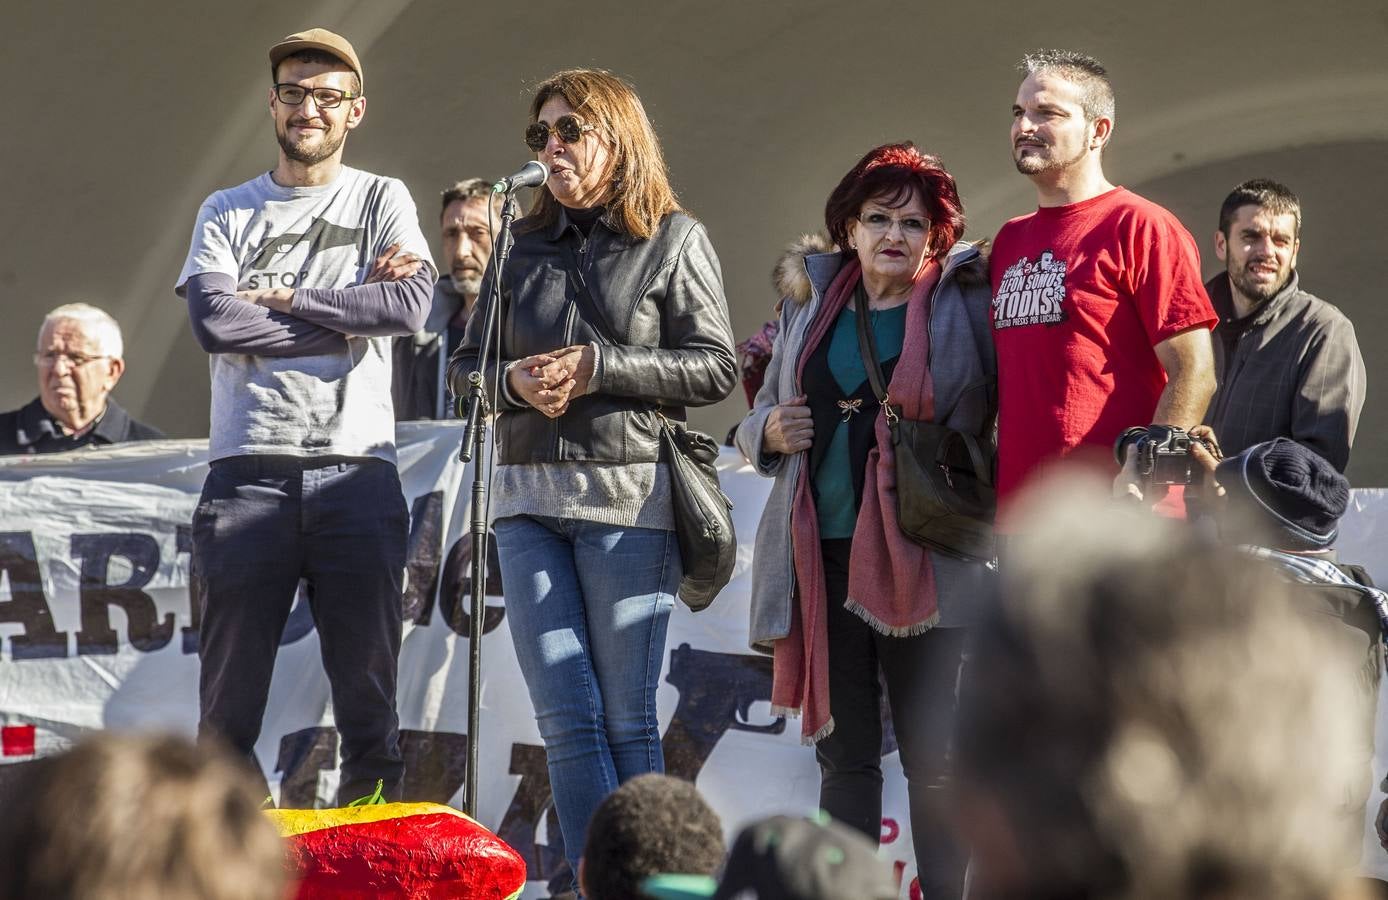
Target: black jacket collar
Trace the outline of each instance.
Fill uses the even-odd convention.
[[[41,399],[37,397],[20,410],[18,418],[17,442],[20,447],[29,447],[48,439],[67,439],[62,429],[43,406]],[[129,434],[129,414],[112,399],[108,397],[105,410],[91,431],[82,436],[81,442],[109,444],[124,441]]]
[[[1236,323],[1247,325],[1259,324],[1270,320],[1299,290],[1299,279],[1298,274],[1294,269],[1287,283],[1278,293],[1260,305],[1243,320],[1238,319],[1232,295],[1232,288],[1227,272],[1221,272],[1206,283],[1206,289],[1222,326],[1232,325]]]
[[[555,221],[546,232],[548,239],[552,242],[556,242],[569,230],[573,223],[568,214],[566,208],[560,205],[558,209],[558,215]],[[625,230],[614,218],[610,210],[606,210],[597,222],[617,234],[625,234]]]

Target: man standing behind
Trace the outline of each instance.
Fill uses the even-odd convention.
[[[453,417],[444,375],[447,361],[461,341],[468,319],[475,304],[492,249],[491,226],[499,227],[503,195],[492,192],[491,185],[479,178],[461,180],[443,193],[440,222],[443,260],[450,270],[435,283],[430,313],[423,329],[412,336],[397,338],[394,343],[394,369],[392,392],[396,421]]]
[[[1198,252],[1193,238],[1167,210],[1107,181],[1101,159],[1114,127],[1114,94],[1106,71],[1094,58],[1072,51],[1045,50],[1027,54],[1020,67],[1026,74],[1013,107],[1012,144],[1015,165],[1036,185],[1039,209],[1005,224],[996,237],[990,263],[993,291],[993,330],[999,365],[999,494],[1004,532],[1008,501],[1031,476],[1048,464],[1069,456],[1111,466],[1113,443],[1126,428],[1154,423],[1190,428],[1200,423],[1214,386],[1210,328],[1216,319],[1201,283]],[[1115,492],[1139,492],[1132,454],[1115,483]]]
[[[352,45],[331,31],[316,29],[287,37],[270,49],[273,83],[268,99],[280,150],[275,170],[209,197],[200,210],[177,291],[187,298],[193,333],[212,358],[210,468],[193,521],[193,582],[200,604],[200,735],[216,735],[253,760],[278,646],[299,579],[306,579],[342,745],[340,803],[371,793],[379,778],[388,797],[397,796],[403,772],[395,699],[408,516],[397,472],[390,393],[390,336],[413,333],[424,324],[434,273],[413,203],[401,182],[342,166],[343,142],[365,115],[362,70]]]
[[[0,455],[50,453],[90,446],[95,447],[123,442],[163,438],[161,431],[133,419],[110,395],[124,371],[123,342],[119,326],[109,314],[90,304],[74,303],[56,307],[42,321],[34,358],[38,379],[38,397],[20,409],[0,414]]]
[[[1205,284],[1220,320],[1215,332],[1215,357],[1219,386],[1206,418],[1225,452],[1233,456],[1254,445],[1279,437],[1289,438],[1317,452],[1343,474],[1365,398],[1366,371],[1351,321],[1332,305],[1300,289],[1296,268],[1301,220],[1300,200],[1287,187],[1272,180],[1254,179],[1237,186],[1222,203],[1215,240],[1216,254],[1227,270]]]

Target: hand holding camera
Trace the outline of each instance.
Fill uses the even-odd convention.
[[[1115,443],[1115,457],[1123,468],[1114,485],[1115,497],[1154,501],[1160,499],[1170,485],[1188,485],[1205,480],[1205,473],[1211,473],[1222,455],[1213,431],[1207,426],[1201,425],[1188,431],[1178,426],[1155,424],[1130,428],[1124,431]]]

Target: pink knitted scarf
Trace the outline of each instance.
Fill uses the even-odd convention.
[[[934,573],[927,550],[905,538],[897,525],[894,450],[885,416],[879,411],[875,424],[876,445],[868,454],[862,500],[852,541],[847,607],[879,632],[897,637],[925,632],[939,620]],[[780,712],[802,715],[802,740],[813,744],[833,731],[833,721],[829,703],[826,588],[818,526],[807,465],[802,465],[794,493],[791,521],[794,566],[797,588],[788,637],[775,642],[772,706]],[[941,273],[938,263],[930,261],[917,279],[908,302],[903,346],[888,387],[888,396],[904,418],[927,421],[933,417],[933,389],[927,362],[930,297]],[[796,383],[799,388],[805,363],[851,299],[862,274],[857,259],[846,264],[829,286],[822,305],[810,327],[797,364]]]

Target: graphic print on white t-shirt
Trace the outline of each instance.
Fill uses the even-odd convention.
[[[1052,251],[1046,250],[1034,262],[1025,254],[1004,271],[998,290],[992,301],[993,326],[994,330],[1031,325],[1052,325],[1065,321],[1069,316],[1064,302],[1067,294],[1065,283],[1068,267],[1066,260],[1056,259]]]
[[[287,270],[283,265],[273,268],[297,248],[304,247],[304,258],[313,259],[321,252],[340,247],[351,247],[357,250],[359,255],[364,251],[365,227],[349,228],[334,224],[323,217],[314,217],[308,228],[296,233],[284,233],[267,237],[256,249],[248,265],[251,270],[246,289],[292,288],[300,285],[307,275],[307,270]]]
[[[328,185],[287,187],[276,184],[268,172],[237,187],[215,192],[200,208],[189,253],[176,286],[181,289],[194,274],[217,273],[234,276],[238,290],[346,288],[362,283],[370,260],[394,243],[433,266],[412,199],[402,182],[347,167]],[[343,335],[342,350],[311,355],[259,355],[229,352],[210,355],[211,393],[209,448],[211,459],[250,454],[373,456],[394,462],[394,421],[390,394],[391,337]]]

